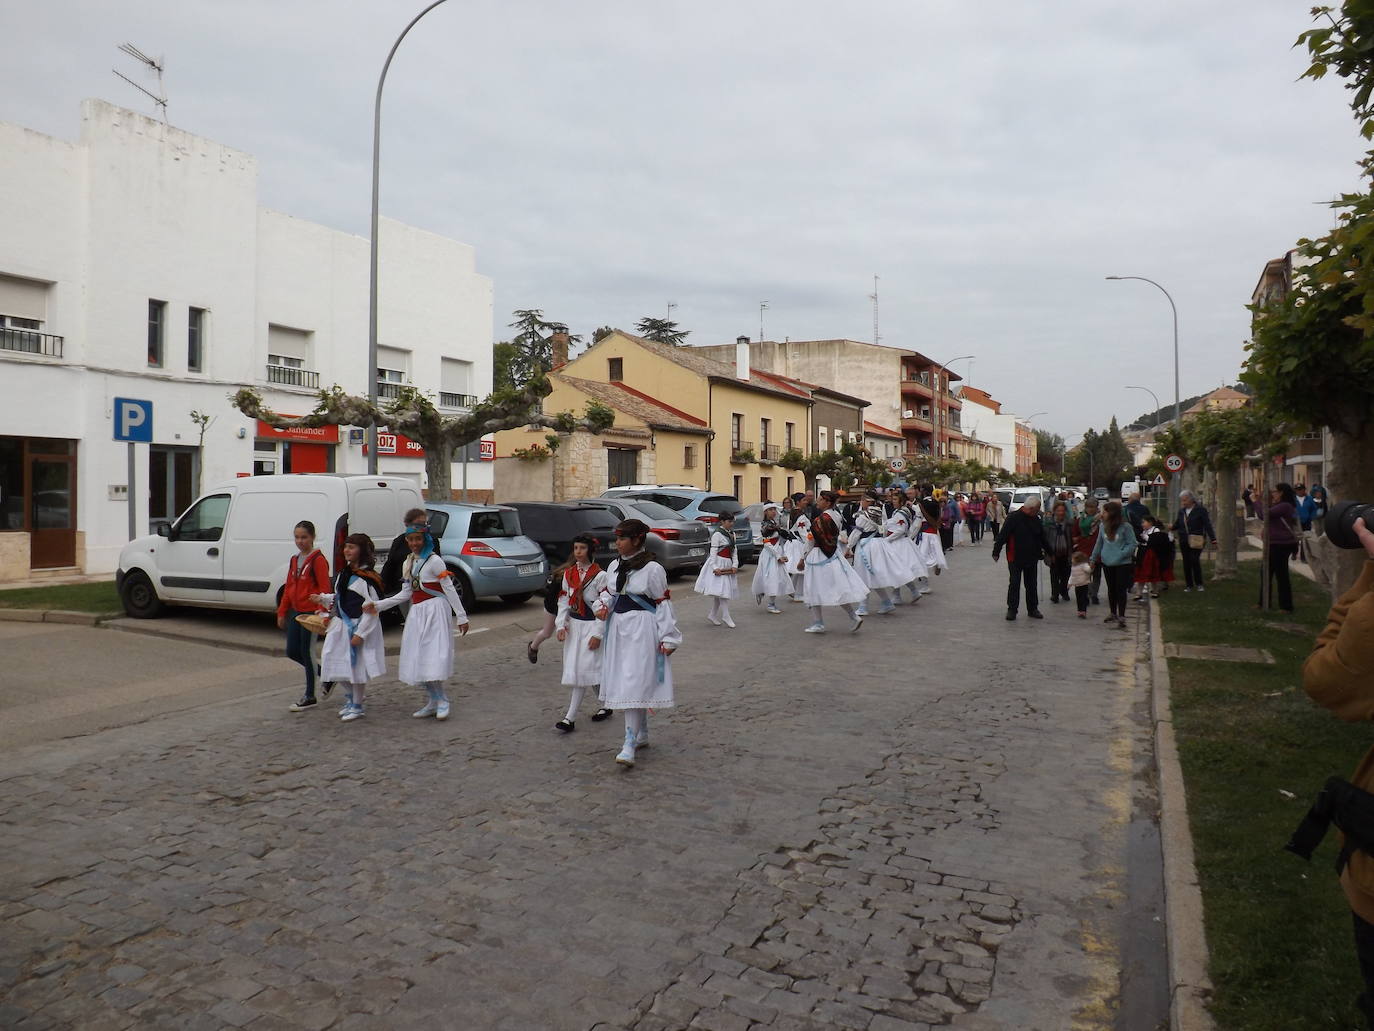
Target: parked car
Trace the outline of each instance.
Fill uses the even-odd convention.
[[[211,489],[169,525],[160,526],[158,534],[137,538],[120,549],[115,585],[127,614],[141,619],[159,616],[167,604],[275,612],[291,556],[296,553],[292,531],[300,519],[315,523],[318,545],[336,572],[341,566],[343,541],[350,533],[366,533],[383,554],[400,528],[406,510],[424,505],[417,485],[409,478],[318,473],[244,477]]]
[[[581,535],[591,536],[599,543],[593,559],[603,568],[616,558],[614,529],[619,520],[605,505],[574,502],[512,502],[504,506],[518,512],[523,533],[538,543],[550,565],[560,565],[570,556],[572,538]]]
[[[1011,503],[1006,506],[1009,513],[1019,510],[1030,497],[1034,496],[1040,498],[1042,509],[1044,509],[1047,496],[1047,489],[1033,486],[1013,488]]]
[[[670,508],[642,498],[602,497],[594,499],[585,499],[578,503],[603,507],[612,513],[617,521],[633,518],[639,519],[650,525],[651,531],[646,542],[647,548],[664,567],[670,576],[699,569],[706,558],[712,531],[701,521],[683,517]]]
[[[427,506],[430,529],[439,540],[440,555],[450,570],[465,607],[477,598],[498,596],[506,602],[523,603],[543,587],[548,571],[548,562],[540,545],[523,533],[518,511],[510,507],[459,503],[432,503]]]
[[[603,493],[602,498],[642,499],[654,502],[674,511],[682,518],[697,520],[712,528],[718,522],[720,515],[727,512],[738,515],[744,509],[736,497],[693,487],[658,486],[642,490],[615,489]],[[756,560],[760,549],[747,518],[738,518],[734,528],[734,534],[741,562]]]
[[[1105,501],[1110,499],[1110,492],[1108,488],[1104,487],[1097,487],[1092,492],[1092,497],[1100,502]]]

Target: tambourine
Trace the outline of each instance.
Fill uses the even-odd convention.
[[[319,636],[323,636],[327,633],[328,621],[322,613],[303,613],[295,617],[298,623]]]

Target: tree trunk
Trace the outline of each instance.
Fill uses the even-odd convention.
[[[1238,466],[1225,466],[1217,470],[1213,503],[1208,508],[1217,537],[1218,547],[1213,575],[1216,580],[1233,579],[1237,574],[1238,524],[1236,505],[1239,494],[1238,479]]]
[[[1331,501],[1346,500],[1374,503],[1374,432],[1367,430],[1361,434],[1349,434],[1332,430],[1332,459],[1325,484]],[[1363,550],[1348,550],[1337,548],[1324,536],[1309,542],[1309,561],[1319,580],[1329,586],[1334,600],[1350,588],[1358,578],[1368,557]]]
[[[439,440],[424,442],[425,452],[425,465],[428,484],[427,500],[438,502],[449,502],[452,497],[452,467],[454,448],[447,440]]]

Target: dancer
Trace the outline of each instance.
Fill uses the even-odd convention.
[[[410,601],[411,607],[403,632],[398,676],[403,682],[426,688],[427,702],[411,716],[418,718],[434,717],[445,721],[450,715],[450,702],[443,683],[453,674],[454,655],[452,615],[456,618],[460,634],[467,635],[469,621],[443,559],[433,552],[433,539],[424,525],[407,526],[406,540],[411,552],[402,567],[402,586],[400,592],[376,603],[374,611],[382,611]]]
[[[665,570],[644,547],[649,527],[638,518],[619,522],[615,530],[618,558],[607,568],[595,611],[597,618],[607,621],[603,631],[605,640],[600,695],[603,707],[625,710],[625,740],[615,762],[626,767],[634,767],[637,749],[648,746],[647,710],[671,708],[675,703],[670,657],[682,641],[669,595]]]
[[[940,534],[942,516],[940,502],[929,494],[920,499],[919,504],[921,520],[915,531],[919,554],[928,570],[938,577],[948,565]],[[922,593],[930,593],[929,581]]]
[[[900,551],[887,532],[888,526],[900,525],[900,537],[905,540],[906,523],[898,517],[887,519],[877,495],[874,491],[870,496],[870,504],[857,515],[855,521],[855,532],[850,535],[846,557],[853,560],[855,570],[867,587],[879,595],[881,602],[877,615],[889,614],[896,610],[892,592],[912,579],[912,570],[908,552],[903,544]],[[857,610],[857,616],[868,616],[866,597]]]
[[[294,537],[298,552],[291,558],[277,611],[278,627],[286,632],[286,657],[305,667],[305,694],[288,708],[292,712],[302,712],[316,705],[315,687],[317,666],[312,652],[314,633],[296,619],[298,615],[316,612],[317,608],[310,600],[312,596],[328,593],[329,589],[328,563],[315,545],[315,528],[312,522],[304,520],[295,525]],[[332,683],[324,682],[321,686],[326,697],[332,689]]]
[[[710,554],[699,572],[694,588],[697,593],[712,597],[711,608],[707,618],[709,622],[716,626],[724,625],[733,629],[736,625],[729,614],[728,601],[738,596],[738,578],[739,565],[733,530],[735,515],[727,512],[719,516],[718,528],[712,534],[710,545]]]
[[[842,555],[841,548],[843,532],[838,515],[834,508],[838,495],[831,491],[822,491],[817,500],[819,514],[811,526],[812,545],[802,562],[805,577],[804,596],[814,621],[804,632],[817,634],[827,632],[822,617],[822,607],[827,605],[841,607],[851,619],[850,633],[857,632],[863,624],[863,617],[857,614],[857,606],[867,598],[868,587]]]
[[[605,574],[593,560],[597,541],[589,535],[573,538],[570,559],[558,570],[560,586],[557,614],[557,639],[564,644],[562,684],[570,688],[570,701],[566,715],[554,726],[565,734],[575,730],[575,720],[587,687],[600,686],[602,666],[601,652],[602,624],[596,620],[593,607],[601,591]],[[592,717],[593,721],[603,721],[611,715],[610,709],[601,708]]]
[[[793,591],[792,580],[787,570],[788,561],[780,535],[782,531],[777,522],[778,513],[776,507],[770,505],[764,509],[761,530],[761,550],[757,561],[751,589],[757,604],[761,604],[766,597],[768,603],[766,611],[771,614],[781,614],[781,609],[777,605],[778,597],[784,595],[791,596]]]
[[[895,599],[900,602],[903,587],[911,592],[910,604],[917,604],[923,595],[930,593],[929,582],[929,570],[920,552],[917,537],[920,532],[920,515],[913,500],[900,488],[891,488],[888,493],[892,519],[901,518],[901,536],[894,542],[905,549],[906,560],[911,569],[912,577],[907,583],[898,587],[895,592]]]
[[[787,561],[787,569],[792,581],[792,601],[799,603],[804,603],[804,573],[801,565],[809,548],[810,521],[803,504],[806,495],[795,492],[792,496],[791,522],[787,528],[793,536],[786,543],[784,551]]]
[[[386,665],[383,638],[375,606],[381,586],[380,576],[374,571],[375,558],[372,540],[367,534],[352,534],[346,538],[343,547],[344,565],[333,581],[333,592],[317,594],[309,598],[314,604],[332,609],[322,651],[321,676],[324,681],[344,684],[345,703],[339,713],[341,721],[350,722],[365,716],[365,685],[372,679],[386,675]]]
[[[527,658],[531,664],[537,664],[539,648],[544,642],[554,636],[556,628],[555,624],[558,611],[558,601],[562,586],[561,575],[555,570],[551,570],[543,590],[543,603],[544,615],[541,628],[526,644]]]

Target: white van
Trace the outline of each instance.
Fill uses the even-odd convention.
[[[1017,511],[1024,505],[1027,500],[1033,497],[1039,498],[1043,512],[1048,489],[1036,486],[1013,487],[1011,501],[1006,506],[1009,513]]]
[[[312,522],[317,529],[317,545],[337,571],[344,538],[351,533],[367,533],[379,550],[379,563],[401,527],[405,511],[425,505],[416,482],[404,477],[325,474],[292,474],[240,478],[207,492],[159,534],[133,540],[122,548],[115,580],[125,612],[137,618],[155,618],[167,604],[219,608],[272,611],[276,608],[291,556],[295,553],[294,526],[303,519]]]
[[[1128,501],[1132,493],[1140,493],[1143,495],[1145,488],[1138,480],[1122,481],[1120,492],[1120,499],[1124,502]]]

